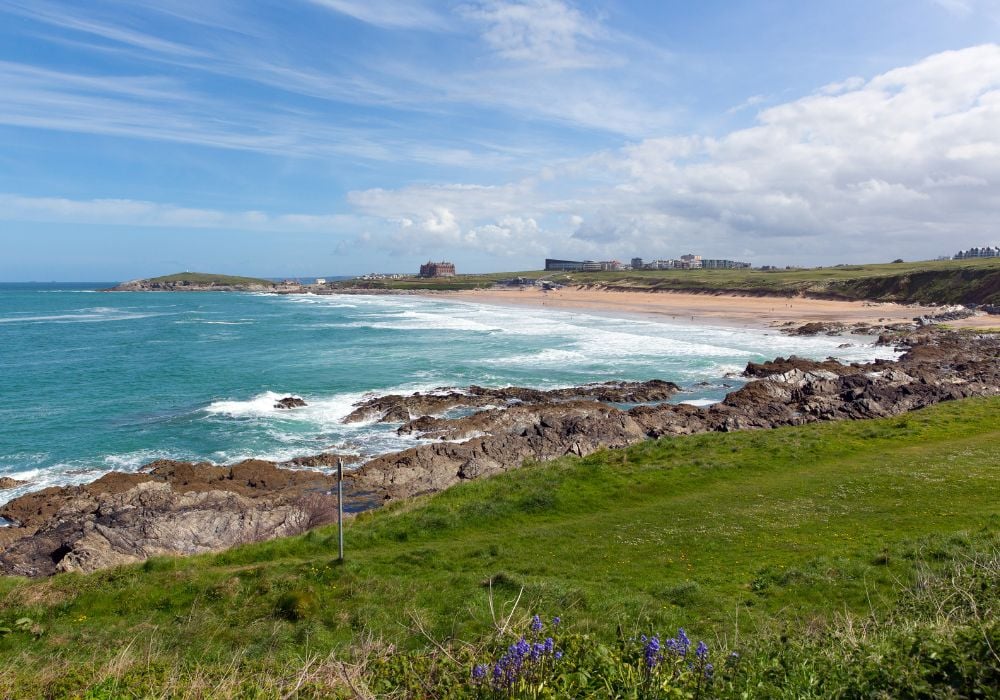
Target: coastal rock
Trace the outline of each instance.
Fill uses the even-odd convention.
[[[300,533],[314,523],[312,510],[299,503],[281,503],[258,501],[227,491],[177,492],[167,483],[145,482],[119,494],[84,495],[69,504],[33,536],[16,541],[0,555],[0,570],[12,575],[37,576],[69,571],[85,572],[140,561],[156,555],[192,554],[216,551],[239,544]]]
[[[279,400],[274,404],[274,408],[279,409],[289,409],[307,406],[307,403],[299,397],[289,396]]]
[[[0,477],[0,490],[5,490],[13,488],[20,486],[25,485],[27,482],[14,479],[7,477]]]
[[[408,396],[394,395],[375,397],[355,404],[355,410],[342,420],[347,423],[375,420],[382,422],[408,422],[415,417],[439,415],[456,408],[506,407],[521,403],[534,404],[588,400],[616,403],[643,403],[667,400],[681,389],[675,383],[660,380],[652,380],[645,382],[607,382],[563,389],[541,390],[519,387],[489,388],[470,386],[466,390],[444,389],[429,393],[417,393]]]

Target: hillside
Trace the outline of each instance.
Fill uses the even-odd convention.
[[[944,304],[1000,304],[1000,257],[974,260],[942,261],[857,265],[785,270],[642,270],[638,271],[549,273],[538,271],[501,273],[485,275],[460,275],[454,278],[389,280],[360,283],[343,281],[340,286],[362,286],[375,289],[421,289],[442,290],[471,289],[491,286],[500,280],[517,276],[546,279],[557,283],[597,287],[610,290],[686,292],[791,297],[801,295],[821,298]]]
[[[476,650],[456,641],[488,640],[495,619],[520,598],[516,619],[534,612],[564,618],[565,630],[584,646],[637,636],[640,631],[686,627],[692,638],[709,639],[712,649],[738,649],[749,661],[745,681],[783,688],[787,697],[824,697],[811,669],[841,669],[833,649],[808,646],[828,624],[843,631],[847,615],[887,619],[918,581],[928,582],[941,567],[996,553],[1000,495],[1000,399],[974,399],[943,404],[896,418],[673,438],[532,467],[360,515],[346,528],[347,564],[336,563],[336,531],[328,526],[303,536],[242,547],[223,554],[182,559],[164,558],[88,576],[64,575],[42,581],[0,580],[0,696],[25,697],[90,692],[89,698],[153,694],[289,696],[306,680],[317,696],[344,685],[344,667],[320,663],[330,655],[367,664],[351,668],[355,683],[421,678],[464,683],[467,667],[451,681],[430,669],[452,655]],[[878,666],[883,689],[922,670],[909,661],[902,636],[886,648],[904,651],[902,667]],[[904,635],[918,627],[875,627],[843,651],[864,655],[877,634]],[[938,659],[951,659],[951,633],[937,624],[931,636]],[[997,591],[996,569],[987,569],[979,591]],[[791,652],[809,654],[786,665],[769,660]],[[972,628],[971,643],[995,632]],[[397,657],[391,647],[414,650],[415,656]],[[965,678],[954,668],[939,683]],[[977,662],[978,673],[990,673],[990,665]]]
[[[269,280],[256,278],[208,273],[184,272],[152,278],[135,280],[119,284],[109,291],[237,291],[270,289],[275,287],[275,283]]]

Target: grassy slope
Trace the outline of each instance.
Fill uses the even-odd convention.
[[[528,272],[485,275],[465,275],[437,280],[412,279],[371,283],[376,288],[409,289],[468,289],[493,285],[496,280],[514,276],[541,277],[563,283],[600,285],[614,289],[632,289],[642,291],[683,291],[775,295],[807,294],[846,299],[866,299],[907,302],[958,303],[1000,303],[1000,258],[959,261],[929,261],[893,264],[861,265],[774,271],[748,270],[681,270],[584,273],[560,273]]]
[[[738,613],[740,629],[827,619],[840,612],[878,606],[912,575],[912,561],[897,555],[923,535],[1000,525],[1000,399],[955,402],[890,420],[816,425],[762,432],[703,435],[644,443],[631,448],[537,466],[359,517],[347,530],[348,563],[337,567],[335,535],[329,527],[300,537],[249,546],[218,555],[161,560],[87,576],[67,575],[36,582],[0,578],[0,626],[26,615],[46,630],[35,640],[27,632],[0,636],[1,682],[28,689],[60,677],[69,688],[84,685],[128,643],[151,666],[198,665],[205,673],[223,672],[239,653],[252,668],[279,669],[369,631],[414,648],[426,645],[413,620],[437,638],[475,638],[489,628],[489,593],[483,582],[492,578],[497,606],[525,590],[521,609],[562,615],[576,630],[611,636],[617,624],[670,629],[682,625],[705,639],[731,635]]]
[[[273,286],[274,283],[268,280],[249,277],[216,274],[210,273],[184,272],[149,279],[148,282],[188,282],[192,284],[207,285],[239,286],[244,285]]]

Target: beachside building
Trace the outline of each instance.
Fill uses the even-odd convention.
[[[602,271],[602,263],[590,260],[585,260],[582,264],[582,271]]]
[[[642,269],[644,264],[643,262],[643,258],[639,257],[635,257],[631,259],[631,266],[633,270],[638,270]]]
[[[545,271],[583,271],[585,262],[554,259],[545,259]]]
[[[622,263],[616,260],[609,261],[603,261],[600,263],[601,271],[617,271],[622,269]]]
[[[456,275],[455,266],[452,262],[433,262],[429,261],[425,264],[421,265],[419,275],[421,278],[426,278],[452,277]]]

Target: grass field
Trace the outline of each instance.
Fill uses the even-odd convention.
[[[389,280],[363,283],[371,288],[456,290],[489,287],[499,280],[516,276],[547,279],[558,283],[588,285],[640,291],[676,291],[794,296],[804,294],[850,300],[864,299],[899,302],[1000,304],[1000,257],[973,260],[917,262],[842,266],[769,271],[757,270],[685,270],[549,273],[537,271],[500,273],[485,275],[460,275],[454,278]],[[355,286],[355,281],[344,281],[340,286]]]
[[[269,287],[274,286],[274,282],[265,279],[209,273],[185,272],[152,278],[145,281],[156,283],[185,282],[197,285],[237,286],[252,285]]]
[[[427,649],[436,641],[483,639],[492,629],[494,613],[520,596],[519,611],[562,616],[571,632],[609,641],[620,630],[688,628],[689,633],[727,647],[760,630],[804,630],[841,616],[889,608],[914,577],[919,561],[972,535],[1000,530],[1000,399],[980,399],[945,404],[893,419],[675,438],[535,466],[359,516],[347,529],[347,563],[337,564],[335,533],[331,528],[209,556],[153,559],[145,564],[89,575],[62,575],[42,582],[0,578],[0,667],[0,695],[53,696],[127,677],[128,688],[159,688],[171,674],[187,674],[185,683],[217,683],[230,676],[283,678],[314,654],[347,653],[370,636],[405,649]]]

